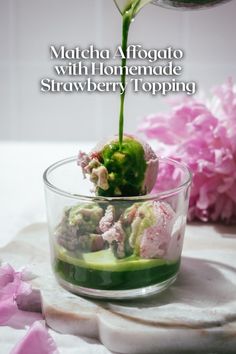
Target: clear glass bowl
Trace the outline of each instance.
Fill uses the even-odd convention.
[[[213,6],[223,4],[231,0],[153,0],[152,3],[159,6],[167,8],[186,10],[191,10],[208,8]]]
[[[72,157],[55,163],[45,171],[44,176],[51,254],[52,268],[59,283],[65,288],[71,292],[92,297],[123,299],[150,295],[166,289],[175,280],[179,270],[188,206],[191,175],[188,169],[185,165],[170,159],[160,159],[160,179],[158,193],[134,197],[95,197],[90,190],[92,183],[83,178],[81,170],[76,163],[76,158]],[[163,175],[165,180],[163,184]]]

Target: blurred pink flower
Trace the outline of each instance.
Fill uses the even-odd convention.
[[[193,174],[193,182],[191,191],[189,213],[189,220],[199,219],[203,221],[222,221],[227,223],[236,221],[236,88],[230,78],[225,84],[219,87],[214,90],[212,99],[208,102],[202,99],[184,98],[178,104],[174,104],[169,114],[159,114],[147,116],[143,121],[139,129],[149,138],[156,140],[159,146],[158,151],[158,155],[162,154],[187,163]],[[160,178],[166,173],[171,173],[171,171],[161,171]],[[165,183],[164,177],[161,183]],[[158,189],[157,185],[154,191]]]

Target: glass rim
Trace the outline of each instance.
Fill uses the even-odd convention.
[[[175,195],[191,183],[192,178],[192,174],[188,166],[184,162],[180,162],[171,158],[165,157],[159,157],[159,162],[167,162],[172,165],[176,165],[186,173],[186,180],[177,187],[169,189],[156,193],[150,193],[145,195],[135,196],[127,196],[115,197],[91,196],[81,194],[71,193],[57,187],[49,181],[49,176],[51,172],[60,167],[64,165],[72,162],[76,162],[77,158],[76,156],[71,157],[65,158],[56,162],[52,164],[44,171],[43,176],[43,180],[46,187],[57,194],[70,198],[96,202],[126,201],[146,201],[154,199],[162,199],[171,196]]]

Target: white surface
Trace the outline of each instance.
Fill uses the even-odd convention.
[[[34,0],[0,0],[0,93],[1,97],[0,114],[0,139],[37,140],[77,140],[98,139],[102,136],[117,132],[119,94],[41,94],[39,90],[40,78],[53,76],[52,62],[49,57],[49,45],[86,46],[93,43],[99,48],[113,48],[121,42],[121,17],[112,0]],[[236,25],[235,21],[236,1],[234,0],[226,4],[210,10],[187,12],[168,10],[151,5],[147,6],[136,19],[130,31],[130,43],[139,43],[148,48],[164,48],[169,45],[182,48],[185,52],[184,67],[184,79],[196,80],[202,90],[223,82],[230,75],[235,76],[235,66],[236,46],[235,35]],[[126,102],[126,131],[135,131],[138,119],[147,114],[158,111],[166,106],[158,96],[152,98],[148,93],[129,93]]]

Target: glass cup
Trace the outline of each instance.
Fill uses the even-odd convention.
[[[125,299],[151,295],[162,291],[175,281],[179,270],[188,206],[191,175],[186,165],[167,158],[161,158],[159,164],[159,175],[156,187],[158,191],[148,195],[132,197],[95,197],[91,191],[91,182],[83,178],[81,169],[77,166],[75,157],[57,162],[49,167],[44,173],[44,179],[50,242],[52,267],[57,280],[66,289],[74,293],[91,297],[117,299]]]
[[[159,6],[167,8],[191,10],[208,8],[213,6],[223,4],[231,0],[153,0],[152,3]]]

